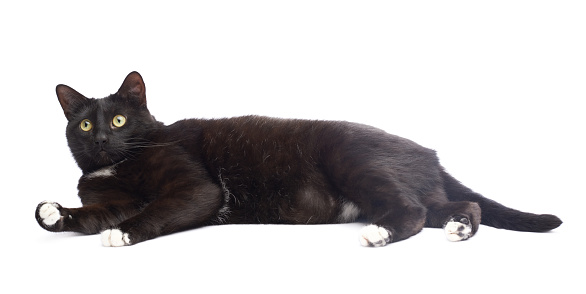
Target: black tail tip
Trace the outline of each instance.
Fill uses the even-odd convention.
[[[563,223],[561,219],[554,215],[547,214],[539,215],[540,219],[538,228],[539,229],[535,231],[546,232],[552,230],[558,227]]]

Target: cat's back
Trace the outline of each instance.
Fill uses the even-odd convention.
[[[190,142],[196,144],[208,144],[213,145],[217,143],[226,146],[248,144],[279,144],[284,145],[295,142],[304,145],[331,145],[336,146],[348,144],[373,145],[384,145],[394,151],[413,149],[420,151],[430,150],[410,140],[391,134],[372,126],[352,122],[342,121],[309,120],[301,119],[286,119],[251,115],[237,117],[214,119],[187,119],[178,121],[166,127],[166,134],[167,140]]]
[[[219,143],[225,146],[245,143],[260,144],[270,142],[276,144],[279,140],[283,145],[288,141],[297,141],[300,139],[306,139],[316,136],[330,135],[336,137],[350,130],[351,123],[339,121],[325,121],[294,119],[286,119],[262,116],[258,116],[250,115],[237,117],[214,119],[187,119],[178,121],[166,127],[169,140],[174,140],[190,141],[195,140],[202,144],[212,144]]]
[[[343,160],[336,155],[352,156],[355,152],[364,154],[379,155],[394,157],[425,157],[431,159],[435,159],[435,152],[412,141],[386,132],[380,129],[370,126],[351,122],[293,119],[285,119],[261,116],[242,116],[238,117],[215,119],[188,119],[179,121],[167,127],[168,140],[179,142],[187,149],[201,154],[203,158],[221,162],[225,161],[266,163],[277,162],[283,164],[289,162],[315,160],[322,159]]]

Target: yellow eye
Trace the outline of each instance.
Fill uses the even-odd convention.
[[[113,125],[116,127],[122,127],[126,122],[126,118],[122,115],[116,115],[113,120]]]
[[[80,127],[81,129],[86,132],[90,131],[93,127],[93,126],[90,120],[89,119],[85,119],[81,122]]]

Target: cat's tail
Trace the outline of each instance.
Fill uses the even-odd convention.
[[[442,176],[444,183],[445,190],[450,201],[469,201],[478,203],[481,209],[481,224],[487,225],[493,227],[503,229],[519,231],[536,232],[545,232],[557,228],[563,223],[557,216],[548,214],[536,214],[523,212],[509,208],[472,191],[446,172],[442,170]]]

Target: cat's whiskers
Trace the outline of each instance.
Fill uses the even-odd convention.
[[[179,142],[181,142],[178,140],[169,142],[161,143],[150,141],[144,141],[134,140],[132,139],[127,142],[123,142],[122,144],[126,147],[137,148],[146,148],[165,147],[174,145]]]

